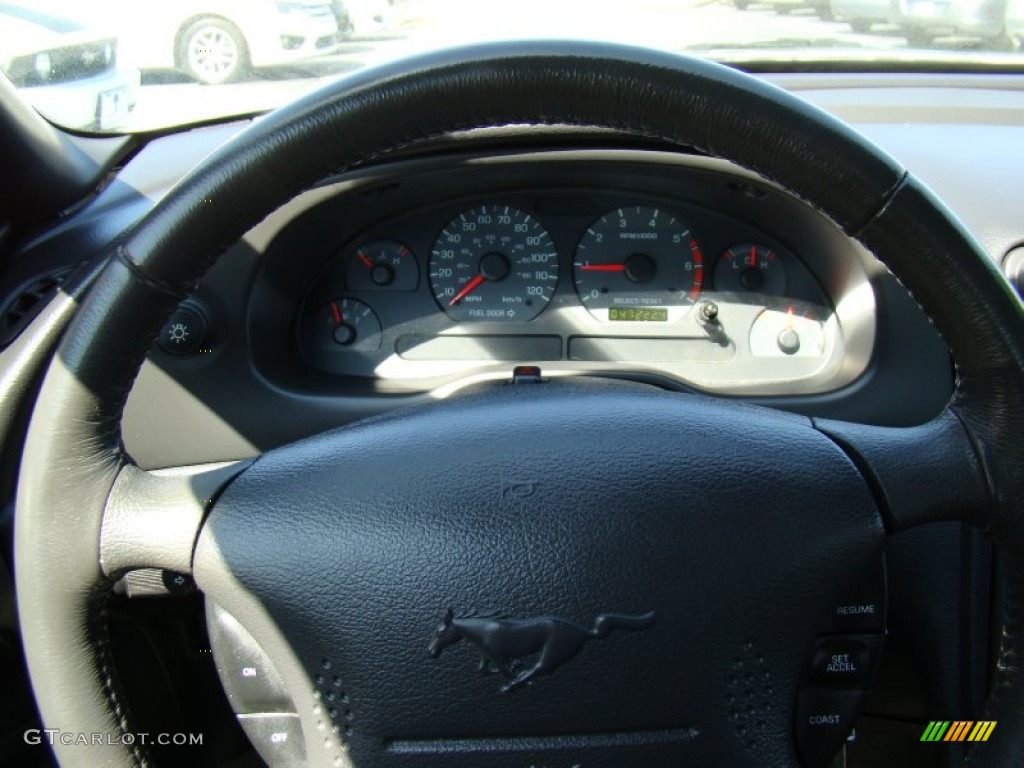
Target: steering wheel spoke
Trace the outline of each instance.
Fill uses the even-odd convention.
[[[193,550],[204,518],[214,500],[229,482],[247,467],[250,462],[231,462],[208,465],[191,466],[145,471],[132,464],[124,465],[114,482],[104,511],[100,534],[100,564],[105,575],[112,578],[126,571],[141,568],[158,568],[191,574]]]
[[[831,420],[815,420],[815,426],[838,444],[858,466],[874,490],[889,532],[896,533],[924,523],[945,520],[960,520],[984,527],[991,508],[991,498],[985,473],[971,438],[954,408],[950,407],[934,420],[921,426],[899,428],[874,426]]]

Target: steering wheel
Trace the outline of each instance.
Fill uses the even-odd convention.
[[[55,745],[63,765],[126,766],[144,762],[119,688],[106,637],[104,607],[114,580],[132,568],[158,567],[192,574],[203,593],[246,627],[272,658],[302,722],[309,765],[391,766],[660,765],[791,765],[797,761],[793,733],[800,673],[838,590],[879,557],[888,535],[937,519],[967,521],[987,531],[1009,565],[1006,622],[985,716],[1000,727],[968,753],[975,766],[1004,766],[1024,763],[1024,684],[1021,570],[1024,560],[1024,318],[1015,294],[975,240],[925,187],[889,157],[838,121],[769,84],[707,61],[602,43],[487,44],[431,54],[355,74],[258,120],[184,178],[126,237],[69,326],[39,394],[23,455],[16,509],[16,592],[32,684],[46,726],[108,737],[88,745]],[[328,174],[362,165],[400,147],[456,130],[523,123],[606,127],[670,141],[750,168],[813,205],[881,258],[918,302],[948,343],[956,362],[956,394],[940,416],[923,426],[897,429],[811,419],[732,402],[623,384],[509,386],[391,414],[271,450],[253,463],[201,472],[140,470],[122,450],[118,430],[127,393],[160,326],[217,257],[263,217]],[[506,682],[475,674],[470,642],[444,652],[454,630],[481,647],[486,667],[532,650],[548,661],[526,670],[505,664]],[[508,493],[510,478],[531,492]],[[726,467],[743,466],[742,483]]]

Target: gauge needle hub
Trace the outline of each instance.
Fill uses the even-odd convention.
[[[477,274],[472,280],[468,282],[458,294],[450,300],[448,306],[454,306],[478,287],[484,282],[485,278],[483,274]]]

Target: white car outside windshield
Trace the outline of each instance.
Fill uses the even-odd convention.
[[[3,0],[0,4],[0,69],[37,109],[67,127],[83,130],[117,130],[129,127],[131,112],[138,100],[140,81],[139,69],[122,65],[116,33],[99,18],[81,14],[81,4],[40,0]]]
[[[122,124],[93,124],[93,129],[141,131],[268,111],[327,80],[376,63],[456,44],[500,39],[555,38],[608,40],[704,56],[754,70],[811,69],[829,71],[880,69],[942,71],[975,70],[1018,71],[1024,63],[1024,54],[1017,52],[1024,26],[1021,0],[948,0],[933,24],[922,21],[929,0],[639,0],[626,5],[603,5],[581,0],[521,0],[514,4],[496,4],[480,0],[106,0],[81,0],[74,7],[96,27],[115,31],[120,65],[143,70],[137,105]],[[971,3],[985,17],[957,23],[959,6]],[[41,98],[33,100],[45,115],[66,126],[70,122]],[[8,22],[0,15],[0,36]]]

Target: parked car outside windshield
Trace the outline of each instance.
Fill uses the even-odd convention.
[[[1008,0],[1006,12],[1006,32],[1012,47],[1018,51],[1024,48],[1024,0]]]
[[[249,75],[254,68],[275,66],[333,53],[351,28],[345,4],[331,0],[212,0],[110,0],[111,20],[119,28],[127,58],[143,69],[177,70],[203,84],[227,83]]]
[[[910,45],[928,46],[941,36],[963,35],[979,39],[987,47],[998,49],[1015,47],[1015,41],[1007,32],[1007,0],[898,0],[893,20],[901,26]]]
[[[1011,71],[1024,66],[1024,55],[1015,50],[1021,27],[1020,0],[636,0],[612,13],[596,12],[593,3],[580,0],[524,0],[504,6],[473,0],[118,0],[81,0],[74,7],[95,28],[115,31],[119,63],[143,69],[138,105],[124,123],[104,118],[93,123],[93,129],[141,131],[260,113],[284,103],[325,82],[362,68],[454,45],[486,41],[548,38],[604,40],[692,54],[752,69],[846,71],[860,68],[938,71],[975,70],[992,66]],[[54,103],[33,99],[45,116],[70,125]],[[0,36],[23,37],[14,20],[0,16]],[[25,89],[40,86],[22,75],[16,84]],[[22,59],[20,73],[32,72]]]
[[[0,1],[0,68],[33,106],[65,127],[84,130],[115,130],[127,127],[131,111],[137,102],[140,83],[139,70],[121,65],[118,39],[114,32],[89,18],[85,4],[52,2],[43,0]]]

